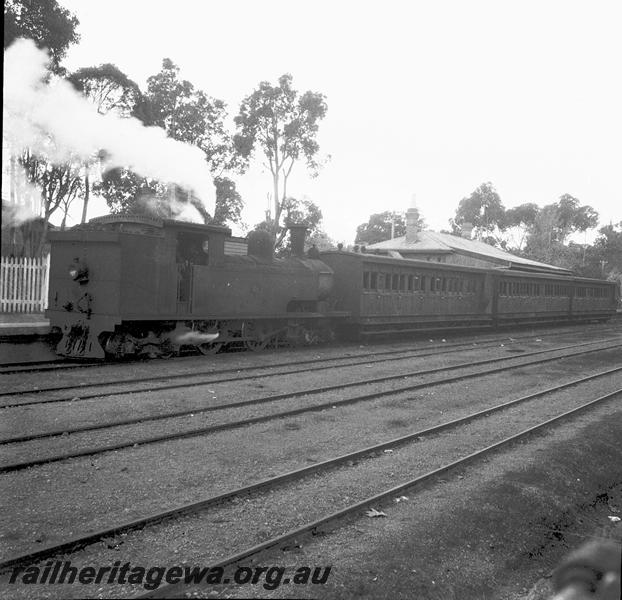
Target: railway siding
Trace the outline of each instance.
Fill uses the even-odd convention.
[[[247,499],[242,498],[211,510],[207,515],[193,515],[113,539],[88,549],[75,556],[73,562],[78,566],[107,563],[121,551],[126,559],[145,564],[171,564],[171,555],[178,554],[191,563],[210,564],[236,552],[339,509],[364,500],[369,496],[413,477],[452,462],[472,452],[567,409],[568,397],[558,397],[552,402],[540,403],[537,410],[524,406],[510,411],[511,419],[505,414],[424,440],[389,453],[382,453],[373,460],[363,460],[327,474],[320,474]],[[104,589],[103,594],[122,594],[128,591]],[[602,411],[615,414],[610,401]],[[588,399],[584,397],[580,400],[575,398],[575,406]],[[448,472],[444,480],[451,479],[454,475]],[[595,395],[596,390],[590,389],[590,398]],[[68,588],[69,594],[75,594],[77,590]],[[174,541],[162,544],[162,540]]]
[[[216,433],[220,430],[239,426],[229,418],[222,420],[210,410],[189,417],[164,420],[105,430],[73,434],[69,436],[62,435],[44,440],[36,440],[8,445],[3,448],[3,460],[0,464],[0,470],[23,468],[28,465],[34,451],[37,456],[43,454],[39,462],[58,460],[74,455],[100,454],[105,451],[150,443],[153,439],[161,441]],[[228,412],[240,411],[249,415],[241,420],[248,422],[259,423],[278,418],[278,410],[273,412],[271,405],[279,406],[281,411],[302,413],[375,400],[380,397],[439,385],[457,380],[478,378],[488,374],[506,370],[511,374],[514,369],[522,370],[533,364],[540,366],[549,362],[563,359],[552,357],[474,371],[456,374],[451,369],[448,377],[429,369],[435,376],[409,383],[406,377],[398,376],[399,385],[362,385],[362,394],[353,395],[352,384],[329,386],[328,401],[325,394],[312,393],[307,398],[302,392],[278,394],[254,401],[248,400],[228,407]],[[607,353],[607,349],[589,348],[578,351],[585,362],[592,352]],[[148,436],[139,431],[147,426],[152,434]],[[561,355],[564,360],[572,360],[573,353]],[[256,404],[254,410],[248,411],[245,403]],[[94,438],[101,441],[99,446],[93,443]],[[56,447],[57,455],[49,450]],[[609,352],[616,353],[616,347]]]
[[[417,430],[486,408],[498,402],[522,395],[530,388],[524,383],[528,376],[525,372],[522,376],[523,385],[519,394],[511,390],[517,381],[501,374],[487,380],[476,379],[466,388],[455,384],[422,391],[414,396],[406,393],[371,403],[362,411],[354,406],[320,412],[311,416],[286,419],[246,429],[214,435],[204,439],[200,445],[189,439],[148,447],[140,447],[76,461],[46,465],[25,472],[4,474],[7,490],[11,490],[10,504],[15,508],[5,526],[25,541],[31,539],[31,532],[23,531],[18,535],[16,522],[28,523],[48,536],[55,531],[98,528],[113,518],[137,516],[179,502],[189,502],[205,496],[205,482],[209,482],[209,492],[216,493],[255,480],[311,463],[393,437],[411,430]],[[546,377],[558,383],[563,375],[567,381],[575,380],[576,360],[546,371]],[[542,389],[542,368],[533,367],[530,375],[532,391]],[[28,492],[34,485],[47,491],[38,498],[29,497]],[[54,510],[53,519],[47,520],[50,504],[63,507],[62,511]],[[126,504],[116,504],[109,499],[124,497]],[[607,385],[611,377],[605,377],[598,385]],[[149,494],[156,484],[159,494]],[[622,376],[613,374],[613,381],[620,381]],[[594,365],[593,372],[602,371],[602,367]],[[108,490],[104,497],[97,492],[102,489]],[[565,393],[571,398],[576,392],[571,390]],[[28,511],[20,517],[20,510]]]

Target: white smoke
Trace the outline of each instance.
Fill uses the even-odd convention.
[[[40,216],[42,190],[29,180],[24,168],[15,161],[13,163],[3,151],[2,187],[3,192],[2,207],[2,227],[17,227],[23,223],[34,219]],[[10,198],[14,195],[19,198],[19,203]]]
[[[171,218],[182,221],[203,224],[204,220],[196,207],[189,202],[183,202],[173,197],[160,197],[153,195],[144,195],[137,200],[138,204],[142,205],[142,207],[155,216],[162,218]]]
[[[188,331],[188,332],[176,334],[171,338],[174,343],[180,345],[196,345],[213,342],[219,337],[219,333],[202,333],[195,331]]]
[[[39,215],[32,210],[28,205],[20,204],[9,204],[2,201],[2,223],[3,227],[16,227],[26,222],[37,218]]]
[[[108,152],[110,166],[126,167],[143,176],[177,184],[184,188],[190,188],[203,203],[210,214],[214,214],[215,192],[211,176],[202,151],[196,147],[168,138],[162,128],[145,126],[135,118],[122,118],[112,113],[100,115],[94,105],[77,92],[65,80],[46,81],[48,56],[29,40],[19,39],[4,52],[4,72],[3,141],[15,150],[30,148],[33,153],[43,153],[54,162],[62,163],[72,154],[77,154],[85,160],[101,149]],[[50,157],[49,136],[54,139],[55,155]]]

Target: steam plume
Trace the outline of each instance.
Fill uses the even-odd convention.
[[[204,203],[208,212],[214,214],[215,196],[212,178],[201,150],[167,137],[165,131],[158,127],[145,127],[136,118],[121,118],[115,114],[99,115],[94,106],[77,92],[65,81],[45,82],[48,57],[29,40],[19,39],[5,51],[4,76],[4,141],[13,149],[29,148],[35,153],[43,153],[54,162],[63,163],[72,153],[86,159],[102,148],[110,154],[110,166],[126,167],[143,176],[157,179],[164,182],[174,182],[185,188],[190,188]],[[56,150],[54,156],[49,155],[48,135],[54,139]]]
[[[188,331],[188,332],[175,335],[172,339],[174,343],[181,345],[196,345],[213,342],[215,340],[219,337],[219,333],[202,333],[195,331]]]

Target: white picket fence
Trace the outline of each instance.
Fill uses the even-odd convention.
[[[0,311],[5,312],[35,313],[43,311],[47,306],[49,279],[49,254],[44,258],[24,258],[0,257]]]

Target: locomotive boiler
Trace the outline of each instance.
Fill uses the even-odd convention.
[[[63,356],[99,358],[146,354],[151,357],[172,355],[185,346],[193,346],[203,353],[217,352],[224,344],[236,344],[251,349],[261,349],[272,341],[282,340],[288,343],[307,342],[331,338],[331,320],[341,315],[330,310],[329,299],[333,281],[333,271],[323,261],[303,256],[304,227],[292,226],[290,232],[293,257],[286,259],[273,258],[271,241],[265,232],[255,232],[248,237],[248,255],[230,255],[225,250],[232,234],[228,228],[144,217],[112,215],[93,219],[87,225],[51,234],[51,260],[49,302],[46,314],[51,324],[63,333],[56,351]]]

